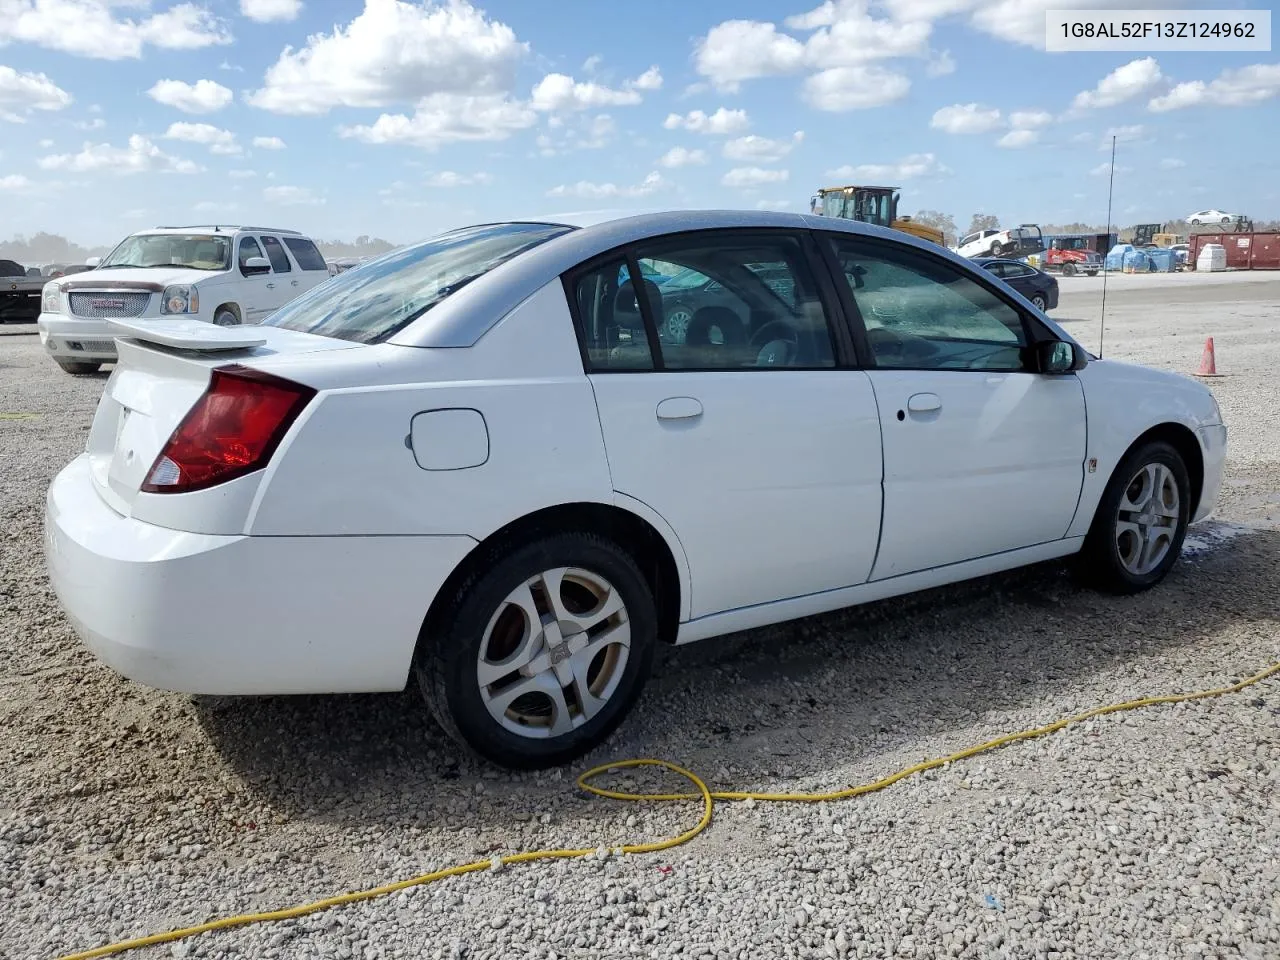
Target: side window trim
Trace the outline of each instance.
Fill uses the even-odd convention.
[[[258,238],[253,235],[244,235],[238,240],[236,251],[236,268],[243,278],[250,276],[244,273],[240,254],[246,243],[251,243],[258,253],[250,255],[266,258],[266,255]],[[269,267],[268,274],[274,272]],[[264,274],[256,274],[253,276],[261,276]]]
[[[836,254],[836,242],[842,240],[865,246],[872,252],[885,251],[891,256],[895,256],[903,249],[909,254],[962,274],[993,297],[1013,310],[1019,320],[1028,347],[1045,340],[1059,340],[1055,334],[990,283],[990,275],[983,269],[966,271],[961,267],[928,251],[857,233],[827,230],[820,233],[825,241],[821,246],[828,257],[832,278],[838,280],[837,289],[850,321],[855,341],[865,353],[865,369],[918,369],[899,367],[877,367],[867,334],[864,318],[858,308],[849,284],[845,279]],[[979,369],[967,372],[984,372]]]
[[[639,265],[634,244],[625,250],[625,263],[636,298],[637,306],[644,326],[651,357],[652,372],[658,372],[665,369],[665,363],[662,351],[653,308],[648,295],[648,282]]]

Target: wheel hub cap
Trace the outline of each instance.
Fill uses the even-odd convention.
[[[1150,463],[1140,468],[1134,475],[1121,498],[1116,519],[1116,546],[1121,565],[1133,575],[1144,576],[1156,569],[1168,556],[1182,523],[1179,488],[1171,470],[1164,463]]]
[[[481,697],[491,716],[507,730],[528,738],[558,737],[592,720],[616,692],[629,657],[630,627],[626,607],[616,589],[603,576],[578,568],[555,568],[536,575],[513,590],[499,606],[485,631],[477,662],[477,679]]]

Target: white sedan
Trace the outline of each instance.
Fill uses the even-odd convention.
[[[1237,219],[1236,215],[1215,209],[1208,209],[1189,214],[1186,218],[1187,222],[1192,225],[1211,224],[1227,224]]]
[[[506,222],[460,229],[384,255],[299,297],[260,326],[222,328],[173,318],[119,323],[119,362],[105,387],[84,452],[58,475],[47,494],[47,557],[57,595],[84,642],[125,676],[164,689],[218,695],[401,691],[412,674],[443,728],[490,760],[519,768],[563,764],[603,741],[637,700],[657,644],[684,643],[1066,556],[1100,588],[1128,593],[1157,585],[1177,559],[1188,524],[1209,515],[1219,493],[1227,431],[1210,391],[1180,375],[1095,358],[1000,279],[933,244],[857,222],[772,212],[680,212],[594,223]],[[664,322],[668,294],[648,276],[705,275],[706,298],[677,330]]]

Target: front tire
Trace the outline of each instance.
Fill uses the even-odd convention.
[[[1071,262],[1063,263],[1062,272],[1065,277],[1071,277],[1075,276],[1076,272],[1075,264]]]
[[[86,375],[95,373],[99,371],[101,364],[97,362],[71,361],[59,358],[55,358],[55,362],[60,366],[63,371],[73,375]]]
[[[228,309],[221,309],[214,315],[213,324],[221,326],[232,326],[240,324],[240,319],[234,312]]]
[[[1152,441],[1132,451],[1117,466],[1100,501],[1095,518],[1077,562],[1080,575],[1097,588],[1117,594],[1131,594],[1146,590],[1163,580],[1180,554],[1191,512],[1191,487],[1185,463],[1178,451],[1166,442]]]
[[[1004,249],[1000,242],[994,242],[990,247],[991,256],[996,257],[1000,257],[1003,255]]]
[[[613,541],[588,533],[563,533],[528,542],[489,557],[446,599],[445,614],[424,625],[415,656],[415,673],[427,704],[447,733],[489,761],[510,768],[535,769],[568,764],[603,742],[618,726],[636,701],[648,676],[657,640],[658,619],[652,591],[633,558]]]

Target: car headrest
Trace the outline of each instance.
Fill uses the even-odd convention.
[[[628,280],[621,284],[615,298],[614,317],[619,326],[631,329],[643,329],[643,321],[637,300],[635,288],[632,281]],[[660,291],[656,283],[648,280],[642,280],[650,308],[655,314],[655,322],[660,325],[665,319]]]

